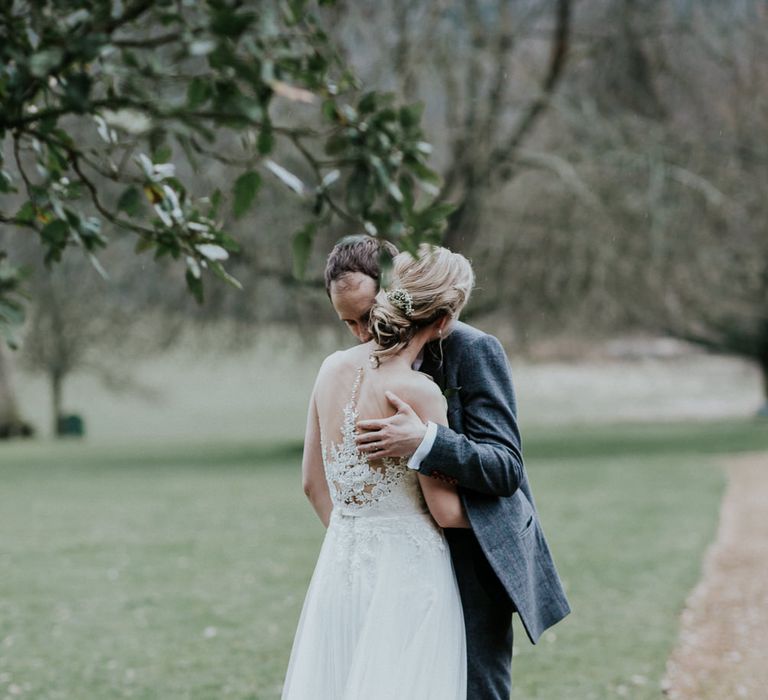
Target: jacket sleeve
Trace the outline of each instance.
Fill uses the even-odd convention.
[[[511,375],[506,355],[499,341],[493,336],[483,335],[468,345],[461,353],[458,370],[460,409],[463,413],[463,435],[443,426],[438,426],[435,440],[431,449],[422,462],[419,470],[422,474],[452,479],[459,487],[485,494],[506,497],[511,496],[525,480],[520,435],[516,418],[515,398]]]

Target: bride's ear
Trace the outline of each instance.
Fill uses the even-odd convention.
[[[452,319],[451,315],[447,313],[441,317],[437,322],[437,328],[439,335],[443,335],[445,332],[447,327]]]

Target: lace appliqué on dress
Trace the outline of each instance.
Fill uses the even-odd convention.
[[[327,446],[322,439],[324,466],[334,505],[342,505],[346,508],[365,508],[389,496],[408,474],[407,458],[382,458],[380,467],[375,468],[371,467],[365,454],[360,453],[355,442],[357,417],[357,397],[364,368],[359,367],[350,399],[343,410],[342,441],[338,444],[332,442]]]
[[[368,518],[334,513],[331,518],[335,527],[329,528],[329,536],[334,540],[339,571],[347,571],[347,583],[352,584],[357,577],[364,577],[377,567],[382,546],[386,543],[397,548],[401,553],[403,566],[402,575],[417,588],[419,584],[415,576],[426,552],[443,551],[447,546],[439,529],[427,514],[399,517],[382,517]]]
[[[359,452],[356,444],[357,400],[364,369],[360,367],[357,372],[350,399],[344,408],[340,443],[327,444],[321,437],[325,473],[334,507],[327,536],[334,541],[339,570],[346,570],[349,585],[358,577],[366,578],[376,567],[382,546],[396,547],[401,553],[407,577],[418,570],[419,563],[426,551],[443,551],[446,545],[439,529],[430,516],[415,472],[407,467],[407,458],[382,458],[380,466],[372,467],[365,454]]]

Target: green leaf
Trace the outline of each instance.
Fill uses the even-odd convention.
[[[320,216],[324,210],[326,201],[326,197],[321,190],[318,190],[313,202],[312,211],[313,215]]]
[[[417,160],[413,159],[414,160],[407,160],[406,164],[418,179],[424,182],[435,185],[441,185],[441,179],[439,174],[432,170],[427,166]]]
[[[222,200],[222,194],[220,188],[216,188],[213,192],[210,199],[211,203],[207,215],[208,218],[213,219],[218,215],[218,211]]]
[[[334,169],[325,174],[322,179],[321,184],[321,189],[326,189],[336,182],[341,176],[341,171],[337,169]]]
[[[197,279],[201,278],[202,273],[201,268],[200,262],[196,258],[192,256],[187,256],[186,260],[187,270]]]
[[[118,201],[117,205],[118,211],[123,211],[131,217],[137,217],[142,213],[143,205],[143,199],[140,190],[135,186],[130,186],[123,191]]]
[[[91,20],[92,15],[86,8],[80,8],[62,18],[64,25],[70,30],[78,25],[86,23]]]
[[[134,52],[125,49],[121,51],[122,60],[125,65],[130,68],[137,69],[141,67]]]
[[[317,222],[309,222],[293,235],[293,269],[294,277],[299,280],[303,279],[311,252],[312,246],[317,229]]]
[[[220,262],[216,261],[209,261],[209,267],[214,274],[232,286],[241,291],[243,288],[241,283],[234,277],[228,273]]]
[[[279,179],[296,194],[302,195],[305,193],[306,187],[301,179],[280,165],[269,159],[265,161],[265,166]]]
[[[194,41],[189,45],[189,53],[193,56],[201,56],[208,55],[216,49],[216,42],[209,40],[200,40]]]
[[[51,245],[55,245],[58,246],[66,243],[69,235],[69,225],[64,220],[56,219],[45,225],[41,231],[41,237]]]
[[[415,224],[418,229],[429,229],[442,223],[456,208],[455,204],[445,202],[432,205],[421,211],[416,213],[415,217]]]
[[[376,92],[367,92],[360,100],[358,104],[358,109],[361,114],[369,114],[375,112],[377,105],[377,98],[378,96]]]
[[[199,243],[194,246],[199,254],[208,261],[212,261],[227,260],[229,256],[228,252],[220,245],[213,243]]]
[[[4,193],[17,191],[14,185],[13,180],[10,174],[3,170],[4,171],[0,171],[0,192]]]
[[[419,241],[415,240],[410,236],[404,236],[397,242],[401,250],[410,253],[415,259],[418,255],[418,249]]]
[[[372,204],[375,193],[369,185],[368,173],[366,169],[358,166],[351,174],[347,180],[346,195],[346,204],[350,211],[354,213],[365,212]]]
[[[63,57],[63,50],[57,47],[41,51],[33,54],[29,60],[29,68],[31,73],[36,77],[40,78],[44,77],[55,67],[59,65]]]
[[[2,321],[12,325],[21,325],[25,318],[24,308],[21,305],[7,299],[5,300],[0,300],[0,318]]]
[[[232,237],[225,233],[221,232],[218,241],[221,246],[228,251],[234,253],[239,252],[241,248],[239,243]]]
[[[246,31],[255,18],[254,12],[237,12],[229,8],[223,7],[222,9],[215,11],[210,26],[212,32],[219,35],[231,38],[237,38]]]
[[[421,102],[410,105],[401,107],[399,111],[399,119],[402,126],[407,129],[417,126],[420,122],[424,108],[424,103]]]
[[[412,211],[415,203],[414,190],[414,183],[413,178],[406,174],[400,175],[399,182],[400,190],[403,194],[404,200],[403,204],[406,211]]]
[[[334,123],[338,122],[338,114],[337,107],[334,101],[330,99],[323,100],[322,107],[321,107],[323,116],[330,121],[334,122]]]
[[[235,182],[234,187],[234,201],[233,210],[236,218],[242,217],[252,206],[261,183],[261,177],[256,171],[249,171],[239,176]]]
[[[47,153],[48,157],[46,161],[46,166],[52,178],[58,179],[64,170],[66,170],[69,164],[68,159],[64,152],[56,146],[52,144],[48,145]]]
[[[289,0],[286,2],[285,0],[280,3],[283,16],[286,22],[290,26],[295,25],[302,17],[305,13],[306,0]]]
[[[206,103],[210,99],[213,92],[209,81],[201,78],[192,78],[187,89],[187,106],[191,109],[195,109]]]
[[[274,144],[274,133],[270,122],[265,122],[259,133],[257,144],[258,151],[263,155],[267,155],[273,150]]]
[[[76,211],[69,208],[64,208],[64,216],[70,228],[75,229],[79,227],[81,222],[81,218],[80,214]]]
[[[92,253],[88,252],[88,257],[91,264],[96,271],[103,279],[108,281],[110,278],[107,272],[101,264],[97,257]]]
[[[371,155],[370,160],[371,164],[380,182],[385,188],[389,188],[390,180],[389,175],[381,159],[375,155]]]
[[[106,247],[107,240],[101,232],[101,220],[96,217],[88,217],[79,221],[78,230],[82,238],[83,243],[88,250],[92,250],[101,247]]]
[[[69,105],[75,110],[79,112],[87,111],[90,105],[89,98],[92,82],[91,78],[86,72],[82,72],[67,76],[65,90],[65,103]]]
[[[169,162],[172,156],[172,151],[171,147],[167,144],[162,144],[154,151],[152,159],[154,163],[158,164],[165,163]]]
[[[390,286],[392,276],[393,264],[393,259],[383,246],[380,250],[378,262],[379,262],[380,280],[381,286],[385,288]]]
[[[30,223],[34,221],[35,217],[35,208],[31,201],[27,200],[21,207],[18,211],[14,217],[23,223]]]
[[[395,182],[390,181],[387,186],[387,190],[390,195],[396,202],[401,203],[404,201],[404,196]]]
[[[188,268],[185,275],[186,282],[189,289],[198,303],[201,304],[204,298],[203,284],[202,279],[196,277],[191,269]]]
[[[349,142],[347,138],[342,133],[336,133],[331,136],[326,143],[325,148],[326,155],[339,155],[345,151]]]
[[[148,136],[149,147],[152,154],[158,153],[162,149],[166,142],[167,135],[167,131],[164,127],[157,126],[151,130]],[[160,162],[153,158],[153,162],[157,163]]]

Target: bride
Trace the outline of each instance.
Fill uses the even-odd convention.
[[[464,622],[457,585],[442,528],[469,528],[456,488],[408,468],[407,459],[379,458],[359,453],[355,444],[356,421],[394,414],[385,394],[391,390],[412,406],[422,420],[447,425],[445,398],[429,377],[416,371],[425,344],[445,336],[467,301],[475,279],[468,260],[446,249],[423,245],[416,259],[406,252],[394,257],[391,289],[380,291],[370,315],[371,342],[328,356],[319,372],[310,403],[303,462],[304,489],[327,531],[301,613],[283,689],[282,700],[466,700],[466,656]]]

